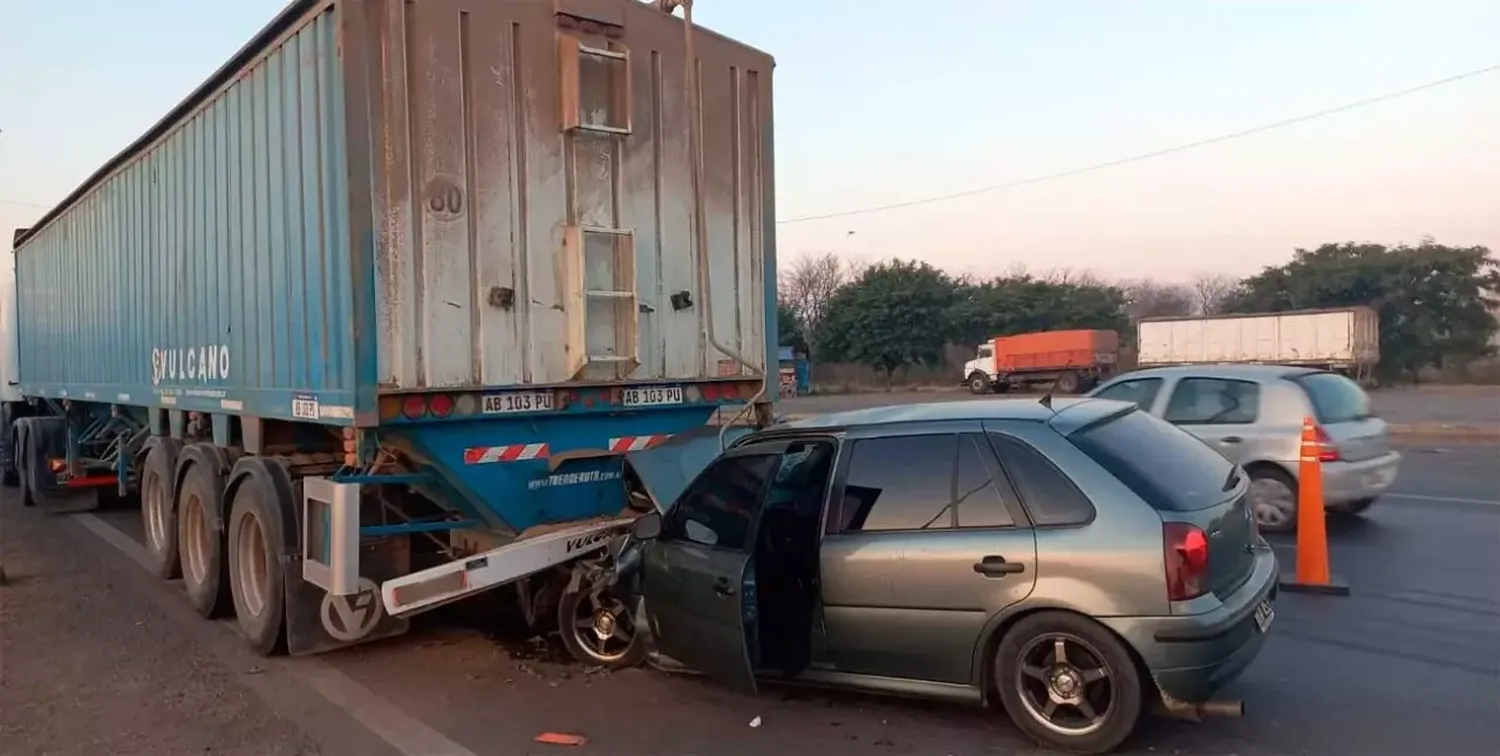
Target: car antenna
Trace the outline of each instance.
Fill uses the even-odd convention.
[[[1056,390],[1060,382],[1061,378],[1072,366],[1070,357],[1057,376],[1038,402],[1054,414],[1058,413],[1053,407],[1053,394]]]

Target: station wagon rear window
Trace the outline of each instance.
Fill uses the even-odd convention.
[[[1072,443],[1152,506],[1163,511],[1194,511],[1224,502],[1226,490],[1232,490],[1236,480],[1231,475],[1235,466],[1219,453],[1191,434],[1141,411],[1130,411],[1082,429],[1068,437]]]
[[[1353,381],[1335,373],[1312,373],[1292,379],[1307,393],[1317,419],[1322,425],[1363,420],[1370,417],[1369,397],[1363,389]]]

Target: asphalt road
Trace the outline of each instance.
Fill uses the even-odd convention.
[[[1390,423],[1401,425],[1453,425],[1482,428],[1500,435],[1500,386],[1420,386],[1371,391],[1372,404],[1375,412]],[[997,396],[976,396],[962,390],[932,390],[934,391],[819,395],[782,400],[777,403],[777,413],[813,414],[877,406],[923,402],[966,401]]]
[[[0,594],[0,752],[46,754],[319,754],[447,756],[570,753],[618,756],[688,754],[731,756],[792,751],[822,754],[1038,754],[1001,714],[942,705],[773,688],[751,698],[722,691],[703,681],[639,670],[604,675],[557,661],[557,645],[516,635],[480,605],[431,618],[406,637],[315,658],[263,660],[246,651],[228,624],[197,619],[175,587],[147,575],[133,558],[140,523],[133,512],[111,512],[93,516],[48,516],[20,508],[8,491],[0,502],[0,552],[12,581]],[[1500,731],[1500,445],[1409,445],[1397,488],[1362,519],[1334,519],[1329,527],[1334,569],[1353,586],[1349,598],[1283,595],[1270,641],[1260,658],[1225,694],[1245,699],[1247,717],[1201,723],[1152,722],[1128,745],[1134,754],[1494,755]],[[575,748],[534,744],[543,730],[584,735],[590,742]],[[1288,568],[1295,557],[1294,543],[1277,545]]]

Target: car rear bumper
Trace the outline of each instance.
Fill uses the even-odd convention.
[[[1160,617],[1109,618],[1102,620],[1130,643],[1140,655],[1164,698],[1173,701],[1194,704],[1205,702],[1245,670],[1258,655],[1267,635],[1258,628],[1255,611],[1262,601],[1274,603],[1277,592],[1279,570],[1275,554],[1264,546],[1257,552],[1253,574],[1242,586],[1212,609],[1198,614]]]
[[[1324,464],[1323,471],[1325,503],[1333,505],[1364,499],[1371,499],[1380,496],[1392,486],[1396,479],[1401,457],[1398,452],[1392,451],[1380,456],[1355,462],[1339,462]]]

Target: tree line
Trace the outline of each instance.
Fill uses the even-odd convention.
[[[1492,341],[1499,328],[1494,312],[1500,305],[1500,263],[1486,246],[1447,246],[1427,238],[1417,246],[1345,242],[1295,250],[1291,260],[1242,279],[1223,276],[1201,276],[1188,285],[1145,280],[1107,281],[1090,273],[1059,269],[1036,275],[1020,267],[991,278],[952,275],[921,261],[895,259],[860,265],[828,252],[801,255],[780,273],[780,340],[820,361],[864,364],[890,377],[910,365],[939,366],[946,344],[973,345],[996,336],[1057,329],[1113,329],[1131,343],[1136,321],[1148,317],[1270,312],[1361,305],[1373,307],[1380,315],[1381,376],[1388,380],[1412,379],[1421,368],[1460,365],[1494,353]]]

